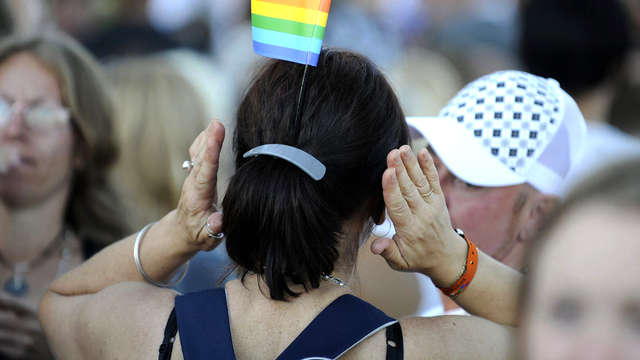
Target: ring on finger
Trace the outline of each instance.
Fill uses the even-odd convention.
[[[185,160],[182,165],[182,168],[188,172],[194,167],[194,163],[193,160]]]
[[[217,233],[214,232],[208,220],[207,221],[205,227],[207,231],[209,239],[210,238],[212,238],[218,240],[222,239],[225,235],[223,232]]]
[[[427,194],[423,194],[420,196],[424,197],[422,198],[426,200],[427,198],[433,194],[433,188],[431,188]]]

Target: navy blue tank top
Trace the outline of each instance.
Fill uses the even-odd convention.
[[[352,295],[344,295],[335,300],[314,319],[276,360],[325,359],[335,359],[376,332],[398,322],[370,304]],[[207,360],[212,359],[235,360],[227,307],[226,290],[221,288],[190,293],[176,297],[176,315],[184,360]]]

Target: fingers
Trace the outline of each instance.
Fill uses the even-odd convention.
[[[206,139],[205,150],[203,154],[199,171],[197,171],[196,180],[194,186],[195,195],[197,199],[211,199],[215,197],[217,181],[217,175],[219,155],[220,155],[221,144],[217,142],[215,138],[211,137]]]
[[[371,247],[371,251],[376,255],[381,255],[387,262],[390,267],[395,270],[399,270],[406,269],[407,265],[401,254],[397,245],[395,241],[391,239],[387,238],[377,238],[372,242]]]
[[[205,136],[206,130],[203,130],[198,136],[192,144],[189,149],[189,152],[190,160],[194,159],[197,153],[203,138]]]
[[[423,201],[416,187],[412,181],[404,165],[400,150],[394,150],[389,153],[387,160],[388,166],[395,168],[399,187],[400,190],[410,208],[414,210],[424,206]]]
[[[36,317],[30,316],[19,316],[12,311],[0,310],[0,329],[13,329],[13,332],[30,333],[39,333],[42,331],[40,325]]]
[[[392,222],[397,226],[411,226],[413,215],[399,187],[395,168],[390,168],[385,171],[382,182],[383,188],[383,195],[388,214]]]
[[[439,181],[439,176],[432,157],[428,150],[424,149],[421,149],[418,154],[418,160],[423,173],[431,187],[436,194],[442,194],[442,192]]]
[[[403,160],[404,166],[411,180],[417,189],[421,196],[428,194],[431,187],[430,186],[428,181],[410,147],[405,145],[400,148],[401,156]]]

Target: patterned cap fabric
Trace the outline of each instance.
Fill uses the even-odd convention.
[[[574,164],[579,160],[586,135],[586,125],[583,117],[573,99],[563,91],[557,81],[543,78],[519,71],[501,71],[483,77],[467,85],[443,108],[437,118],[407,118],[408,123],[422,133],[439,156],[454,174],[465,181],[478,186],[505,186],[528,183],[544,193],[560,195],[562,184]]]

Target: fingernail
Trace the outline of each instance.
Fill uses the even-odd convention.
[[[400,152],[398,151],[395,155],[395,162],[396,164],[400,164],[401,163]]]
[[[401,149],[401,154],[404,159],[409,159],[410,157],[410,151],[408,147],[409,146],[403,146]]]
[[[392,169],[391,179],[394,184],[397,180],[395,167],[394,169]]]

